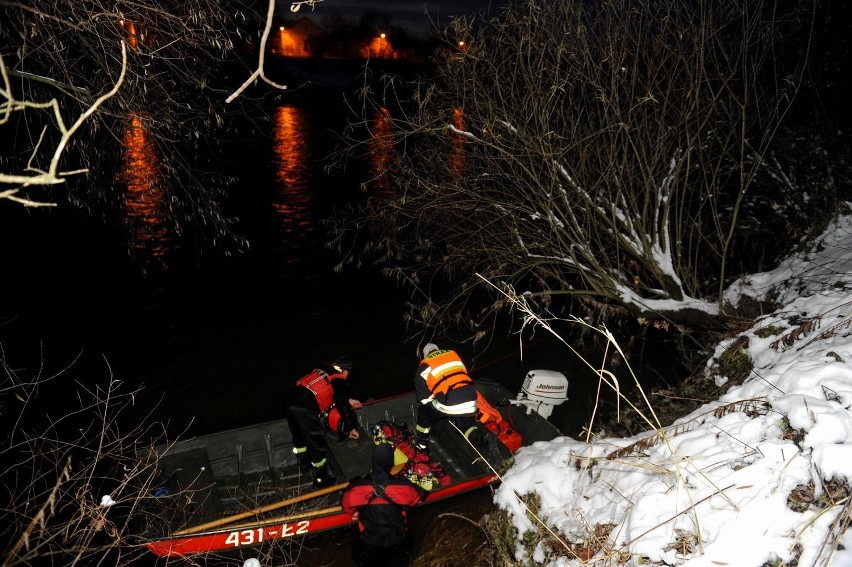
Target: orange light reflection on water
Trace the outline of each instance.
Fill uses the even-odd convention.
[[[125,149],[121,179],[126,183],[127,191],[125,202],[127,215],[133,230],[133,249],[142,252],[146,259],[154,258],[161,259],[168,249],[170,239],[166,226],[162,206],[165,193],[163,186],[163,178],[159,164],[159,158],[140,117],[133,116],[125,132],[123,139]]]
[[[465,168],[465,159],[464,148],[465,140],[463,135],[459,134],[455,134],[452,138],[452,144],[450,156],[450,165],[452,175],[456,178],[461,177]],[[455,128],[461,131],[465,131],[466,127],[464,121],[463,113],[461,108],[454,108],[452,118],[452,123]]]
[[[381,107],[375,114],[371,123],[372,131],[369,148],[370,152],[371,186],[371,198],[381,200],[392,195],[388,177],[390,168],[394,157],[392,119],[388,108]]]
[[[274,115],[274,127],[273,146],[276,176],[279,186],[272,205],[282,223],[285,236],[290,246],[297,248],[300,238],[313,232],[313,222],[310,209],[312,198],[310,190],[311,170],[308,142],[305,135],[308,125],[303,114],[298,108],[291,106],[282,106],[277,109]]]
[[[134,50],[138,48],[138,36],[136,26],[133,22],[127,22],[126,27],[128,34],[128,42],[130,46]]]

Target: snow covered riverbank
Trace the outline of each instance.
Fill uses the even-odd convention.
[[[727,289],[726,300],[735,305],[744,297],[774,301],[780,308],[756,320],[751,328],[717,347],[717,356],[738,342],[753,367],[748,378],[718,398],[663,429],[652,429],[630,438],[558,439],[522,450],[496,493],[495,503],[508,512],[521,540],[527,531],[545,532],[515,495],[536,495],[541,507],[536,513],[558,537],[535,538],[532,545],[517,544],[516,557],[552,567],[579,565],[585,560],[598,565],[684,565],[689,567],[786,565],[839,567],[852,565],[852,531],[848,531],[852,473],[852,217],[846,215],[830,226],[807,251],[788,258],[776,270],[740,279]],[[716,374],[711,360],[706,370],[720,386],[729,378]],[[650,417],[646,404],[633,400]]]

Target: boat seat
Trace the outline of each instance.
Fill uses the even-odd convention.
[[[364,476],[370,473],[371,467],[372,452],[374,445],[368,432],[365,432],[359,425],[360,436],[359,440],[346,439],[338,442],[336,435],[327,435],[326,439],[329,451],[342,477],[348,479],[358,476]]]
[[[431,460],[448,465],[456,471],[454,480],[461,481],[476,477],[490,472],[489,468],[478,456],[460,432],[452,426],[449,420],[441,420],[432,427],[430,438]]]
[[[158,459],[158,468],[162,471],[157,480],[162,484],[153,486],[153,491],[161,491],[159,498],[169,498],[188,513],[188,517],[214,513],[220,509],[220,504],[206,448],[194,448],[189,450],[173,453],[168,453]]]

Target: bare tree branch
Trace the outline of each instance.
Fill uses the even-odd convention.
[[[146,423],[145,413],[130,416],[137,391],[124,391],[119,380],[110,377],[106,386],[77,384],[73,391],[64,390],[68,384],[65,370],[54,376],[42,376],[40,364],[31,376],[22,376],[22,370],[12,370],[4,356],[0,356],[0,421],[4,433],[0,450],[3,465],[0,469],[4,505],[0,511],[0,540],[7,542],[0,551],[3,566],[26,565],[45,560],[53,564],[128,564],[145,551],[131,543],[131,523],[139,518],[151,488],[148,484],[156,474],[156,463],[137,459],[136,450],[164,437],[162,428]]]
[[[340,221],[334,246],[345,255],[343,262],[374,261],[414,290],[409,320],[428,326],[462,325],[479,333],[505,303],[483,292],[474,274],[513,285],[548,305],[559,297],[606,307],[619,313],[701,327],[715,324],[723,311],[719,283],[727,281],[735,237],[743,238],[743,219],[754,207],[757,164],[770,150],[782,119],[795,98],[808,57],[776,53],[790,34],[809,32],[807,1],[782,11],[773,0],[755,0],[735,6],[710,2],[541,2],[534,0],[511,5],[503,15],[480,27],[473,19],[460,18],[445,33],[447,52],[435,78],[415,85],[410,105],[387,92],[366,97],[362,122],[352,126],[349,153],[385,148],[384,167],[367,188],[365,208]],[[377,116],[393,103],[402,109],[380,119],[390,126],[379,129]]]
[[[226,98],[226,103],[230,103],[235,99],[253,82],[259,78],[274,87],[282,90],[286,90],[288,86],[278,84],[266,77],[264,69],[265,62],[266,46],[272,25],[275,6],[275,0],[269,0],[264,29],[262,35],[258,52],[258,66],[248,79],[233,93]],[[292,5],[297,6],[296,12],[298,10],[298,2]]]
[[[242,240],[231,232],[231,223],[221,214],[221,201],[229,179],[213,165],[215,157],[208,149],[221,143],[218,137],[227,121],[220,100],[241,66],[236,48],[246,52],[253,49],[251,13],[241,3],[222,5],[212,0],[149,2],[78,2],[59,0],[49,5],[27,5],[17,2],[0,2],[0,46],[0,90],[0,124],[5,161],[0,176],[0,198],[32,207],[68,202],[113,223],[119,218],[130,226],[135,219],[114,213],[127,210],[128,188],[121,170],[128,130],[143,130],[158,167],[158,195],[167,198],[160,210],[175,236],[189,229],[201,239],[240,247]],[[128,235],[139,227],[129,226]]]
[[[60,110],[58,100],[54,97],[50,101],[39,103],[16,100],[13,96],[8,74],[0,53],[0,67],[5,87],[0,92],[7,100],[3,103],[4,120],[0,122],[0,126],[7,120],[10,113],[31,108],[49,108],[52,112],[61,135],[52,154],[48,169],[44,171],[28,166],[27,171],[35,171],[30,175],[11,175],[0,172],[0,183],[21,184],[25,187],[32,185],[45,185],[63,183],[67,175],[85,173],[86,169],[64,172],[58,172],[60,160],[71,139],[84,122],[96,112],[104,102],[115,95],[123,83],[127,67],[126,43],[121,42],[121,52],[122,56],[120,73],[113,87],[94,101],[88,108],[77,117],[71,125],[67,126]],[[32,159],[37,154],[42,137],[33,150]],[[14,194],[7,191],[0,194],[6,198],[11,198]],[[29,205],[31,201],[23,199],[15,199],[24,204]],[[40,205],[47,205],[52,203],[36,203]]]

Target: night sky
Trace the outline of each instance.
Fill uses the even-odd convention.
[[[404,27],[413,33],[424,34],[428,33],[429,20],[437,21],[440,26],[447,25],[450,17],[461,14],[477,14],[485,12],[495,16],[500,7],[505,4],[503,0],[433,0],[429,1],[419,0],[324,0],[317,3],[312,12],[309,5],[302,6],[297,15],[306,15],[320,23],[325,14],[336,14],[356,19],[366,12],[388,13],[394,17],[394,23]],[[288,9],[291,2],[287,2]]]

